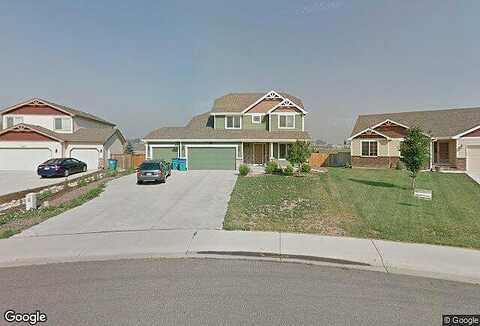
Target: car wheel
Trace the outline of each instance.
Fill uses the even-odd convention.
[[[69,175],[70,174],[68,169],[67,168],[64,172],[64,177],[68,177]]]
[[[161,181],[161,183],[166,183],[166,177],[164,177]]]
[[[144,183],[141,181],[137,180],[137,185],[141,185]]]

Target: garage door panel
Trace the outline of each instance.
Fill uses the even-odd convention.
[[[480,146],[468,146],[467,149],[467,171],[470,172],[480,173]]]
[[[152,149],[152,159],[159,160],[163,160],[171,162],[172,160],[177,158],[178,154],[178,151],[177,147],[155,147],[153,148]]]
[[[98,169],[100,157],[98,149],[73,148],[70,153],[70,157],[74,158],[83,162],[87,164],[87,169],[89,170],[93,170]]]
[[[231,147],[222,148],[204,147],[193,147],[188,149],[188,165],[190,170],[235,170],[236,166],[236,152],[235,148]]]
[[[40,164],[44,162],[53,157],[52,151],[47,148],[0,148],[0,170],[18,170],[35,171]]]

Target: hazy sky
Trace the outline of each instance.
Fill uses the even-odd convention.
[[[387,1],[278,1],[118,1],[0,1],[0,106],[4,107],[32,97],[40,97],[78,108],[116,122],[128,137],[143,136],[151,130],[163,126],[184,125],[192,115],[210,110],[214,98],[229,92],[275,90],[288,92],[302,98],[308,111],[307,128],[315,139],[320,138],[332,142],[342,142],[349,134],[357,114],[394,111],[480,105],[480,0]]]

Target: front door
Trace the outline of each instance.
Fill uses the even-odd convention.
[[[257,164],[263,164],[264,162],[264,144],[254,144],[254,163]]]
[[[439,142],[439,162],[442,163],[448,163],[449,161],[449,143],[447,142]]]

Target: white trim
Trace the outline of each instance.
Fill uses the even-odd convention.
[[[370,127],[370,128],[374,129],[380,126],[385,123],[389,122],[397,125],[407,129],[409,129],[411,128],[407,126],[396,122],[390,119],[386,119],[386,120],[382,122]]]
[[[225,116],[225,129],[232,130],[238,130],[242,129],[242,116],[238,116],[239,117],[239,127],[234,127],[235,123],[234,124],[234,120],[232,120],[233,124],[233,127],[228,127],[228,117],[232,117],[233,119],[237,116],[232,116],[228,115],[230,116]]]
[[[305,115],[302,115],[302,132],[306,131],[305,130]]]
[[[386,139],[390,140],[391,138],[371,128],[366,128],[368,129],[363,130],[358,133],[354,135],[347,139],[351,141],[352,140],[356,137],[364,133],[365,132],[369,131],[381,136],[385,137]]]
[[[261,124],[262,122],[262,116],[264,115],[260,114],[251,114],[251,120],[252,124]],[[258,116],[259,120],[260,121],[255,121],[254,118],[257,118]]]
[[[245,113],[262,101],[265,99],[280,99],[285,100],[285,98],[278,93],[273,90],[271,90],[254,102],[241,112],[242,114]]]
[[[213,116],[213,128],[216,129],[216,116]]]
[[[361,157],[371,157],[375,158],[376,157],[380,157],[379,152],[379,140],[375,139],[369,139],[371,140],[363,139],[365,140],[361,140],[360,145],[360,151]],[[377,155],[363,155],[363,143],[365,142],[375,142],[377,146]],[[370,152],[370,144],[369,146],[369,154]],[[387,145],[388,147],[388,144]]]
[[[179,147],[179,145],[177,144],[149,144],[149,159],[153,159],[153,148],[170,148]],[[177,151],[178,153],[178,150]]]
[[[189,147],[196,148],[204,148],[202,147],[211,148],[235,148],[235,167],[237,170],[237,164],[236,160],[244,159],[242,158],[244,157],[240,158],[238,155],[238,146],[243,146],[243,143],[242,145],[234,144],[198,144],[194,145],[190,144],[191,145],[185,145],[185,152],[186,168],[188,171],[188,149]],[[243,147],[242,149],[242,156],[243,154]]]
[[[307,112],[288,98],[284,98],[284,100],[269,110],[267,113],[271,113],[280,107],[294,107],[301,111],[304,114],[308,113]]]
[[[274,158],[273,152],[274,150],[274,146],[273,144],[275,143],[271,142],[270,143],[270,151],[269,155],[270,153],[269,157],[270,155],[270,160],[273,160]]]
[[[270,138],[264,139],[251,139],[239,138],[237,139],[140,139],[144,142],[147,143],[178,142],[182,141],[183,142],[220,142],[218,143],[225,142],[272,142],[270,141],[277,142],[289,142],[304,141],[308,141],[311,139],[274,139]]]
[[[36,102],[43,105],[56,109],[72,117],[75,115],[55,105],[48,103],[47,103],[43,100],[38,98],[34,98],[29,100],[28,100],[7,108],[1,111],[0,112],[3,115],[12,110],[16,109],[25,105],[32,104]]]
[[[287,114],[278,114],[277,120],[278,128],[279,129],[295,129],[295,121],[296,119],[295,115]],[[292,127],[284,126],[286,127],[281,127],[280,124],[280,118],[281,116],[290,117],[288,116],[293,116],[293,125]],[[287,119],[286,122],[287,124]]]
[[[13,129],[19,129],[17,128],[23,129],[27,129],[31,131],[45,136],[53,140],[60,142],[64,142],[64,140],[57,138],[56,137],[40,131],[29,126],[23,123],[21,123],[16,125],[15,125],[6,129],[0,130],[0,135],[10,131],[16,131]]]
[[[215,116],[233,115],[244,115],[240,112],[211,112],[210,115]]]
[[[452,139],[458,139],[462,137],[462,136],[474,131],[478,130],[479,128],[480,130],[480,125],[479,125],[475,127],[465,131],[459,134],[452,137]],[[473,138],[477,138],[475,137],[470,137]],[[463,137],[466,138],[468,137]]]

